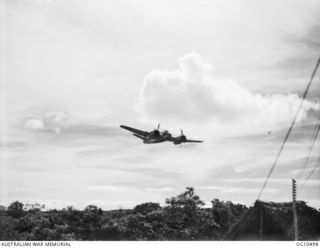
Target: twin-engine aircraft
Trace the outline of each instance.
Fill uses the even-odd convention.
[[[183,143],[191,142],[194,143],[200,143],[204,141],[194,140],[190,140],[184,135],[182,129],[181,131],[181,135],[176,137],[174,137],[166,130],[160,132],[160,125],[159,123],[157,129],[155,129],[149,132],[140,130],[130,127],[122,125],[120,125],[120,127],[129,131],[133,133],[134,136],[142,140],[144,144],[150,144],[159,143],[167,141],[172,142],[176,145]]]

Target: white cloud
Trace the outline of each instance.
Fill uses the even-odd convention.
[[[156,192],[170,192],[175,191],[175,189],[171,187],[164,187],[160,188],[146,188],[147,191]]]
[[[47,112],[44,115],[44,119],[45,117],[46,121],[50,121],[58,123],[62,123],[62,124],[66,122],[69,118],[67,114],[68,113],[62,112]]]
[[[310,199],[304,199],[304,201],[306,201],[308,205],[310,205],[318,209],[320,208],[320,200],[318,198],[312,199],[312,198]]]
[[[265,178],[227,178],[223,179],[218,180],[222,182],[241,183],[258,183],[260,184],[264,182],[265,180]],[[283,184],[291,184],[291,178],[270,178],[269,181],[270,182],[278,183]]]
[[[240,173],[244,172],[248,170],[248,167],[244,166],[238,166],[234,168],[234,170],[236,173]]]
[[[226,183],[238,183],[242,184],[245,183],[253,183],[262,184],[265,180],[265,178],[227,178],[225,179],[220,179],[219,181]],[[292,183],[292,179],[288,177],[289,178],[271,178],[269,179],[269,183],[275,183],[287,185],[291,185]],[[320,184],[320,180],[314,179],[307,181],[306,185],[311,186],[319,186]],[[299,185],[300,184],[303,184],[305,180],[305,178],[297,180]]]
[[[61,133],[61,129],[67,125],[68,125],[69,121],[70,121],[70,117],[68,113],[62,111],[60,112],[46,112],[35,117],[29,118],[25,123],[24,127],[28,129],[37,130],[50,130],[55,132],[59,135]]]
[[[169,123],[176,122],[203,123],[215,123],[222,124],[229,123],[253,127],[271,127],[275,128],[283,124],[287,125],[291,122],[302,99],[296,94],[282,94],[264,95],[259,93],[255,93],[247,89],[232,79],[219,79],[214,77],[211,65],[204,62],[199,54],[195,53],[190,53],[180,58],[178,69],[172,70],[154,70],[144,77],[144,83],[140,93],[139,103],[137,109],[143,120],[158,120],[165,121]],[[305,101],[298,118],[298,122],[305,118],[310,109],[318,110],[320,105],[309,101]]]
[[[122,188],[111,185],[90,185],[92,186],[88,186],[88,190],[91,191],[120,191],[124,189]]]
[[[43,121],[44,120],[37,119],[33,118],[35,119],[30,119],[26,121],[25,126],[25,128],[30,129],[36,130],[37,129],[43,129],[45,125]]]
[[[253,188],[235,187],[234,187],[216,186],[202,186],[197,188],[200,190],[216,190],[224,192],[233,193],[258,193],[260,190],[260,188]],[[273,188],[269,188],[264,191],[265,192],[274,193],[279,191],[279,189]]]
[[[310,173],[313,169],[315,172],[320,171],[320,167],[316,168],[306,168],[304,169],[304,173]],[[301,169],[299,169],[301,168],[290,171],[290,174],[294,176],[295,176],[301,173]]]
[[[309,181],[302,180],[300,181],[300,185],[304,185],[305,184],[306,186],[310,186],[314,187],[315,186],[319,187],[320,185],[320,180],[315,179],[313,180],[307,180]]]

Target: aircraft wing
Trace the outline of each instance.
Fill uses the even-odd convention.
[[[202,143],[204,141],[194,140],[186,140],[185,142],[199,143]]]
[[[134,133],[135,134],[139,135],[137,136],[141,136],[145,137],[150,133],[145,131],[144,131],[129,127],[128,126],[120,125],[120,127]]]
[[[134,133],[133,136],[137,137],[143,140],[145,139],[145,137]]]

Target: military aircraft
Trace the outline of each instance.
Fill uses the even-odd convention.
[[[172,135],[166,130],[160,132],[160,122],[157,127],[157,129],[155,129],[149,132],[137,129],[123,125],[120,125],[120,127],[129,131],[132,132],[134,136],[141,139],[141,141],[142,139],[144,144],[150,144],[159,143],[167,141],[172,142],[176,145],[183,143],[189,142],[200,143],[204,141],[194,140],[188,140],[181,129],[181,135],[177,137],[172,137]]]

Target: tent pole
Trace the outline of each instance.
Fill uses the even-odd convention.
[[[263,210],[261,206],[262,205],[259,206],[260,212],[259,210],[260,214],[260,231],[259,229],[260,236],[261,241],[263,237]]]
[[[293,212],[293,216],[294,232],[294,240],[298,241],[298,223],[297,219],[296,204],[296,180],[292,179],[292,195],[293,200],[292,202]]]

